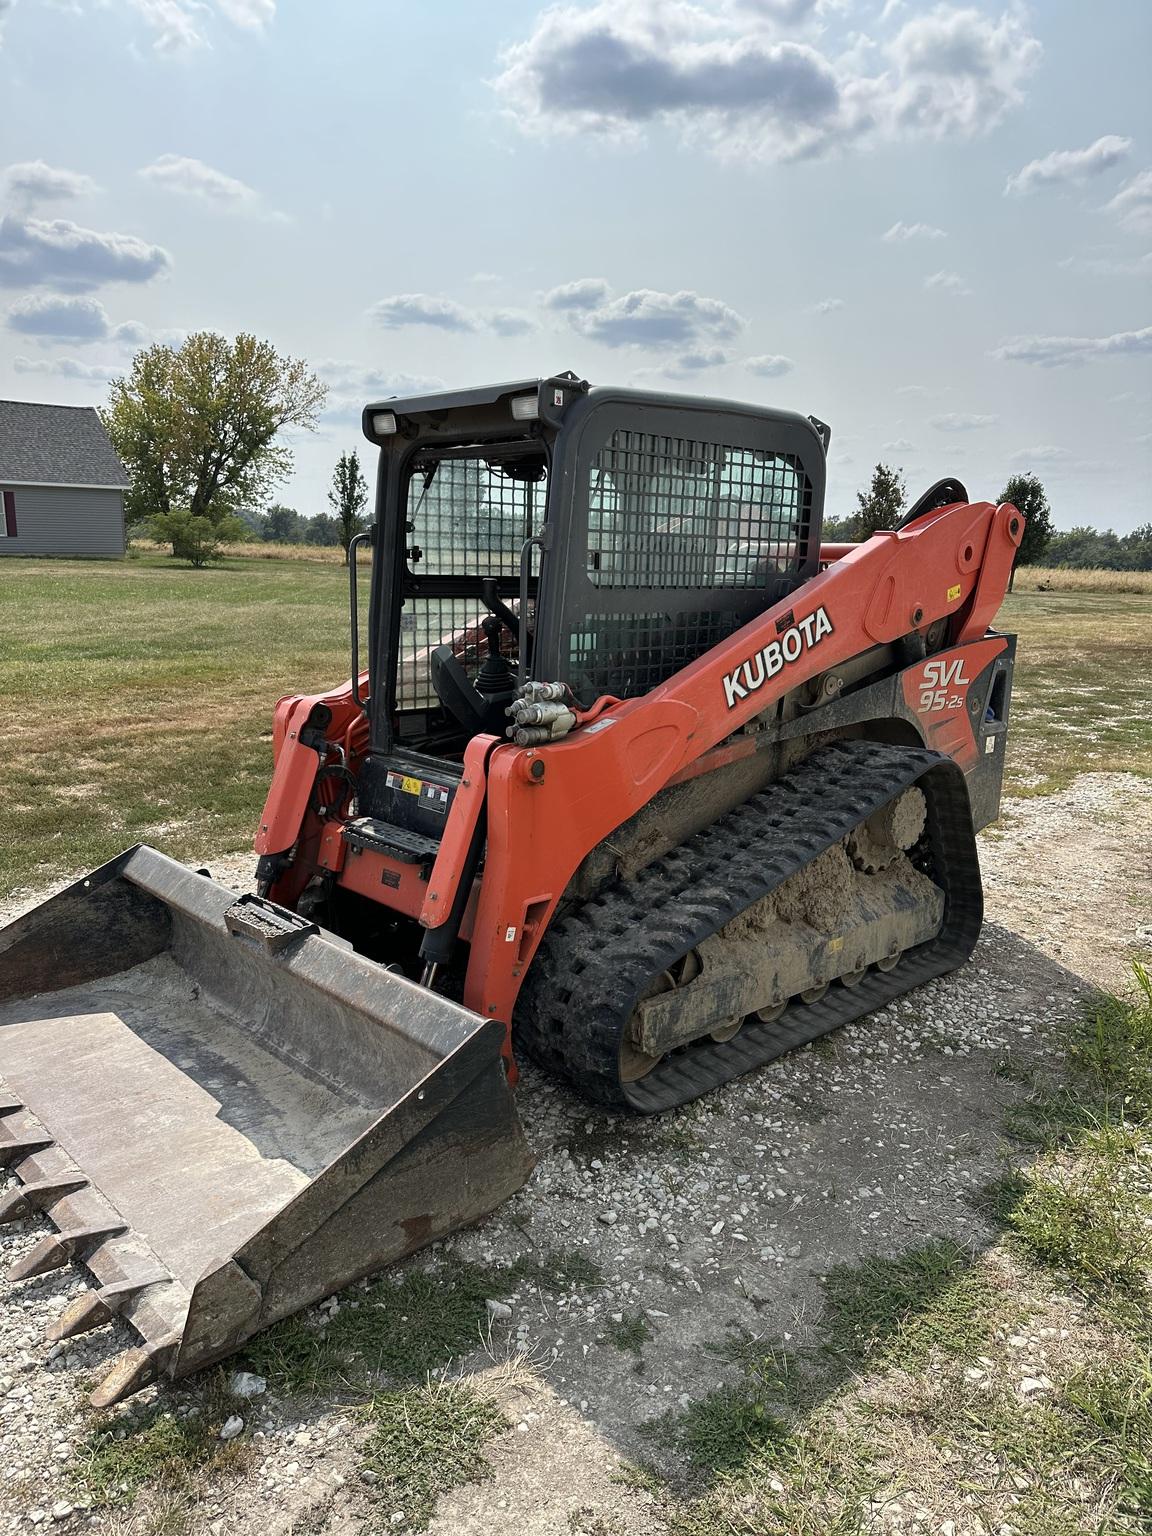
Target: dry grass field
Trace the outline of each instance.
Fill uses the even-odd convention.
[[[1076,592],[1110,594],[1152,594],[1152,571],[1121,571],[1098,569],[1072,569],[1031,566],[1019,568],[1014,587],[1014,593],[1043,592]]]
[[[86,1282],[77,1267],[0,1288],[0,1510],[11,1530],[90,1528],[118,1536],[253,1536],[431,1529],[432,1536],[886,1536],[1138,1536],[1152,1527],[1152,985],[1130,960],[1147,951],[1152,592],[1027,589],[1022,579],[997,621],[1019,635],[1006,816],[981,839],[988,919],[974,961],[935,984],[674,1114],[622,1124],[527,1069],[517,1099],[538,1164],[529,1186],[486,1222],[258,1338],[241,1358],[109,1413],[92,1413],[84,1394],[128,1338],[118,1323],[48,1350],[43,1330]],[[10,729],[0,774],[0,911],[142,839],[190,860],[246,848],[268,783],[271,706],[283,692],[321,688],[347,675],[347,584],[338,557],[238,558],[195,572],[153,552],[119,564],[13,561],[0,604],[0,692]],[[41,1219],[0,1227],[0,1254],[19,1259],[47,1229]],[[251,1401],[231,1392],[234,1365],[260,1373],[267,1390]]]
[[[1087,569],[1082,570],[1032,566],[1020,568],[1015,583],[1015,592],[1053,591],[1152,594],[1152,571],[1122,571]],[[282,544],[254,541],[234,544],[227,547],[227,560],[279,560],[341,565],[344,561],[341,549],[307,544]],[[133,550],[144,554],[163,555],[167,547],[144,539],[133,544]],[[363,563],[370,557],[368,551],[361,551],[360,559]]]
[[[314,560],[300,546],[289,559],[228,558],[218,566],[195,572],[156,552],[118,563],[49,560],[12,563],[0,612],[0,698],[11,726],[0,781],[8,813],[0,824],[0,893],[96,865],[135,841],[154,841],[176,856],[191,859],[247,847],[267,789],[273,705],[285,693],[323,689],[349,676],[347,577],[337,551],[314,551]],[[1027,591],[1021,583],[1000,614],[1000,625],[1020,632],[1008,784],[1013,792],[1048,792],[1084,769],[1152,772],[1152,592]]]

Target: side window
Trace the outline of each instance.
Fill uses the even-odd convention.
[[[2,493],[3,517],[0,521],[0,537],[14,538],[18,536],[16,513],[16,500],[15,491],[5,489]]]
[[[590,469],[587,572],[595,586],[637,589],[768,588],[781,576],[799,571],[811,507],[811,487],[797,457],[619,429],[602,449]]]

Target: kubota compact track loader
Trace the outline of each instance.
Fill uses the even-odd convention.
[[[381,452],[375,521],[351,548],[352,681],[332,692],[281,700],[274,716],[274,776],[257,835],[257,894],[240,898],[148,847],[134,848],[0,932],[0,1155],[18,1174],[0,1220],[46,1211],[55,1226],[16,1268],[25,1277],[77,1258],[98,1282],[60,1317],[57,1337],[122,1316],[145,1341],[122,1357],[94,1397],[106,1403],[161,1375],[180,1376],[225,1354],[273,1320],[487,1212],[523,1182],[531,1165],[510,1095],[519,1048],[597,1104],[652,1113],[683,1103],[959,965],[974,947],[983,912],[974,832],[998,813],[1015,639],[991,630],[1024,526],[1015,508],[970,501],[957,481],[940,481],[894,528],[855,546],[820,543],[828,429],[816,419],[743,405],[608,388],[561,376],[370,405],[363,430]],[[360,664],[356,554],[372,548],[366,668]]]

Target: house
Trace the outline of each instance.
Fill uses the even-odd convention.
[[[0,555],[123,556],[125,549],[124,490],[131,483],[94,408],[0,400]]]

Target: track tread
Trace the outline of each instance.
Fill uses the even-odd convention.
[[[680,1105],[850,1020],[873,1011],[905,991],[958,966],[972,951],[983,919],[980,875],[965,781],[955,762],[933,751],[850,740],[824,747],[786,776],[642,870],[629,882],[608,887],[552,924],[533,962],[516,1011],[516,1044],[593,1102],[652,1113]],[[793,1003],[771,1024],[749,1022],[727,1043],[697,1042],[666,1057],[649,1075],[632,1084],[620,1084],[616,1068],[621,1032],[646,983],[913,783],[921,783],[929,805],[921,862],[945,892],[945,917],[939,936],[909,952],[892,972],[871,971],[853,988],[834,987],[815,1005]]]

